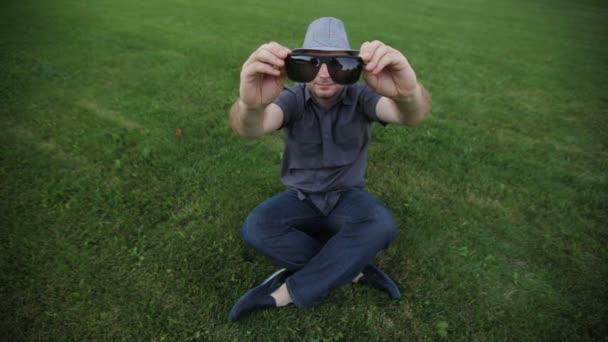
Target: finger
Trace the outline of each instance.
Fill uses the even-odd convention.
[[[396,61],[397,55],[394,51],[389,51],[385,54],[384,54],[376,64],[376,66],[373,70],[372,73],[377,75],[380,72],[388,65],[393,63]]]
[[[375,69],[379,60],[385,56],[383,55],[385,55],[390,52],[390,50],[386,45],[382,44],[376,48],[372,57],[368,63],[367,62],[366,68],[369,72]]]
[[[278,77],[275,78],[276,83],[281,89],[287,79],[287,75],[286,70],[285,68],[280,68]]]
[[[281,59],[285,59],[290,52],[291,54],[291,50],[275,42],[269,42],[271,43],[263,44],[261,48],[270,52],[276,56],[276,57]]]
[[[378,82],[378,77],[370,72],[364,70],[362,73],[362,77],[367,84],[373,89],[375,90]]]
[[[267,63],[281,66],[283,61],[291,51],[287,48],[286,48],[275,42],[271,42],[262,45],[255,51],[250,55],[248,59],[244,62],[243,67],[250,64],[261,60]]]
[[[364,42],[361,47],[360,50],[360,56],[365,62],[369,62],[372,58],[376,50],[382,45],[384,45],[383,43],[377,40],[370,42]]]
[[[271,65],[276,67],[280,67],[284,65],[284,60],[278,57],[270,51],[266,49],[259,49],[244,65],[254,64],[252,63],[260,62]]]
[[[359,50],[359,57],[365,62],[367,62],[369,59],[370,55],[369,50],[369,45],[371,44],[368,40],[361,45],[361,46]]]

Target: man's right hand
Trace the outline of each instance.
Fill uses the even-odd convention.
[[[253,53],[243,65],[240,77],[240,97],[241,105],[245,107],[247,111],[255,111],[262,110],[276,99],[282,90],[286,80],[285,64],[284,60],[291,51],[287,48],[275,42],[271,42],[261,46]]]

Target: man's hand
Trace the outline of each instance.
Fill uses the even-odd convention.
[[[416,74],[403,54],[397,50],[379,41],[362,43],[359,55],[366,64],[363,73],[363,77],[369,86],[382,96],[376,107],[378,118],[384,122],[414,126],[419,124],[430,110],[431,106],[430,96],[424,87],[417,82]]]
[[[248,59],[243,65],[240,77],[240,97],[241,105],[248,111],[255,111],[262,110],[276,99],[283,88],[286,78],[285,64],[284,60],[291,51],[287,48],[282,46],[275,42],[271,42],[260,46]]]
[[[397,101],[406,99],[412,95],[416,90],[418,84],[416,74],[403,54],[397,50],[379,41],[367,42],[362,44],[359,55],[366,64],[363,73],[363,77],[369,86],[379,94]]]
[[[275,130],[281,127],[284,118],[282,109],[273,102],[279,95],[283,88],[286,80],[285,59],[290,52],[290,50],[274,42],[263,45],[253,52],[244,64],[241,70],[239,99],[232,105],[230,112],[230,120],[232,128],[242,137],[253,138]]]

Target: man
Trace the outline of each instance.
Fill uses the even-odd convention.
[[[364,190],[364,177],[373,122],[414,126],[421,122],[430,109],[430,99],[405,57],[398,51],[378,41],[363,43],[359,51],[351,50],[343,23],[337,18],[321,18],[312,22],[308,28],[302,49],[291,50],[275,42],[264,44],[255,51],[243,65],[240,77],[240,96],[232,106],[230,117],[232,127],[242,137],[253,138],[280,129],[284,131],[284,149],[280,179],[289,189],[263,202],[250,213],[242,227],[242,236],[245,242],[283,268],[243,295],[230,311],[230,320],[236,320],[255,310],[283,306],[293,303],[300,308],[319,304],[333,288],[353,282],[367,284],[387,291],[391,298],[400,299],[399,287],[373,263],[379,251],[387,248],[396,235],[396,224],[389,210],[380,201]],[[298,83],[292,87],[284,87],[287,76]],[[355,83],[361,74],[366,83]],[[318,234],[330,236],[325,243]]]

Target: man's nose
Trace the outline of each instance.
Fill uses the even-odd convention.
[[[323,63],[318,73],[318,76],[324,78],[325,78],[329,77],[329,73],[327,67],[328,66],[324,63]]]

